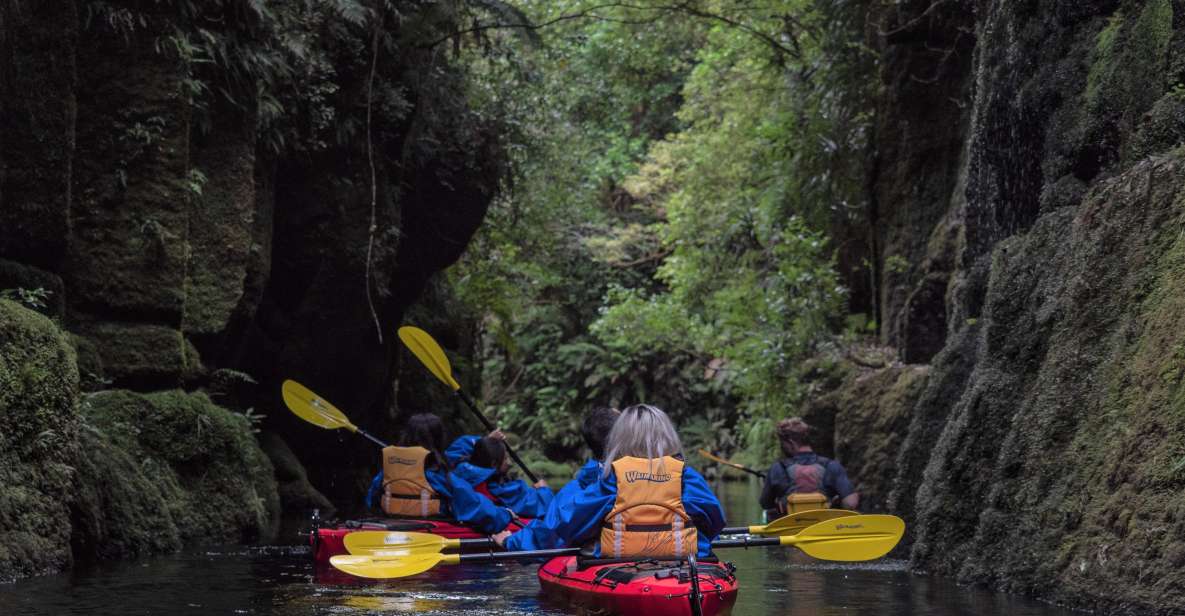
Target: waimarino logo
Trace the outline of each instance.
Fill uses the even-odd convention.
[[[851,529],[856,529],[863,528],[863,524],[836,524],[836,530]]]
[[[661,473],[655,474],[636,471],[627,471],[625,474],[625,478],[628,483],[633,483],[637,481],[644,481],[660,483],[663,482],[667,482],[671,480],[671,475],[666,473]]]
[[[417,461],[413,460],[405,459],[394,456],[389,456],[387,459],[388,463],[392,464],[411,465],[415,465]]]

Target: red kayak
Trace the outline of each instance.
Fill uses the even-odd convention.
[[[687,563],[644,561],[620,563],[593,564],[583,568],[578,567],[576,555],[552,558],[539,569],[538,576],[544,591],[570,603],[576,611],[586,610],[590,613],[625,616],[692,616],[692,606],[689,598],[692,588]],[[702,616],[729,615],[736,600],[738,585],[730,563],[701,562],[697,564]]]
[[[313,549],[315,561],[319,564],[328,563],[331,556],[348,553],[344,545],[344,537],[351,532],[367,530],[417,532],[431,533],[448,538],[481,538],[486,536],[469,527],[446,521],[437,520],[399,519],[378,519],[376,520],[350,521],[327,527],[320,527],[310,534],[310,545]]]

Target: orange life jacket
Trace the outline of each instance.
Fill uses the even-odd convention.
[[[785,498],[786,514],[830,508],[830,501],[822,491],[826,469],[825,465],[817,461],[820,459],[827,460],[819,456],[813,464],[792,464],[787,467],[783,461],[783,466],[791,482],[791,488]]]
[[[697,530],[682,504],[682,477],[684,462],[668,455],[660,459],[625,457],[615,461],[611,465],[617,481],[617,493],[613,508],[604,521],[600,541],[600,554],[608,558],[639,557],[680,559],[697,551]]]
[[[431,487],[425,475],[425,461],[430,452],[423,447],[403,447],[389,446],[383,449],[383,485],[382,510],[391,516],[425,517],[439,515],[441,510],[441,502],[438,495]]]

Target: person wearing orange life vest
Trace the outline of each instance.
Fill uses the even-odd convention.
[[[381,509],[388,515],[402,517],[455,519],[488,534],[504,530],[512,520],[512,512],[505,508],[497,506],[487,498],[475,491],[471,485],[453,474],[449,459],[444,452],[444,425],[436,415],[421,413],[410,417],[397,445],[383,448],[383,468],[374,479],[366,499],[367,506],[373,506],[378,496]]]
[[[565,545],[580,545],[591,541],[594,556],[610,558],[680,559],[694,553],[703,558],[710,554],[711,544],[724,526],[724,513],[720,503],[702,476],[683,461],[680,440],[668,416],[660,409],[647,405],[636,405],[623,410],[606,439],[605,468],[597,480],[576,494],[567,510],[532,522],[551,526],[545,533],[505,532],[494,535],[494,540],[509,550],[527,549],[526,543],[536,550],[554,546],[539,543],[549,541]]]
[[[786,457],[775,462],[766,473],[766,478],[760,498],[760,503],[770,520],[789,513],[830,507],[837,498],[843,508],[855,510],[859,505],[859,495],[852,485],[843,466],[839,462],[816,454],[811,447],[810,426],[798,416],[778,422],[777,433],[781,448]]]
[[[504,436],[499,430],[489,436],[475,440],[466,460],[457,464],[453,472],[458,478],[466,482],[497,505],[511,510],[520,517],[535,518],[543,516],[554,496],[545,480],[539,480],[532,486],[521,480],[512,480],[507,477],[510,467],[510,461],[504,441]]]

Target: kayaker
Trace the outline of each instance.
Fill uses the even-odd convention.
[[[572,508],[574,499],[588,486],[598,481],[602,473],[605,444],[607,437],[621,413],[618,409],[607,407],[595,407],[585,415],[581,425],[581,434],[590,451],[590,457],[569,482],[556,493],[545,514],[530,523],[518,533],[517,545],[519,550],[531,550],[568,547],[563,539],[555,534],[555,528],[559,525],[561,517]]]
[[[574,480],[565,485],[556,496],[556,502],[573,499],[579,492],[596,481],[604,468],[603,462],[607,438],[621,413],[617,408],[603,407],[595,407],[585,415],[581,425],[581,434],[590,452],[590,456],[576,474]]]
[[[771,520],[789,513],[831,507],[837,499],[843,508],[853,510],[858,508],[860,497],[853,487],[843,466],[837,461],[818,455],[812,450],[811,427],[801,417],[792,417],[778,422],[777,433],[780,446],[785,457],[773,463],[766,474],[766,479],[759,502]]]
[[[483,437],[476,435],[462,435],[454,440],[445,451],[450,463],[454,467],[462,462],[467,461],[472,454],[476,443]],[[505,434],[499,429],[495,429],[488,434],[487,437],[505,440]]]
[[[388,516],[426,518],[433,517],[452,519],[470,525],[484,533],[495,533],[507,528],[513,516],[510,510],[496,505],[451,471],[448,457],[443,453],[445,440],[443,422],[429,412],[410,416],[397,446],[383,448],[383,468],[373,480],[366,499],[367,506],[373,508],[376,496],[381,495],[381,508]]]
[[[576,494],[569,507],[553,519],[536,520],[533,524],[548,523],[550,535],[565,545],[580,545],[591,541],[593,557],[622,558],[681,558],[689,553],[693,544],[700,558],[710,555],[710,544],[724,526],[723,509],[704,478],[682,460],[682,447],[674,426],[663,410],[647,405],[635,405],[624,410],[610,432],[605,444],[607,464],[596,480]],[[504,532],[494,535],[494,540],[510,550],[525,550],[526,537],[538,538],[549,534]]]
[[[510,461],[503,439],[491,435],[477,440],[467,460],[456,465],[453,474],[470,485],[477,492],[488,498],[497,505],[508,508],[521,517],[534,518],[543,516],[554,496],[546,481],[541,479],[532,486],[521,480],[510,479],[507,475],[510,469]]]

